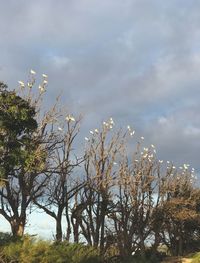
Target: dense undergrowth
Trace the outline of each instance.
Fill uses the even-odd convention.
[[[91,247],[85,246],[81,244],[70,244],[66,242],[59,243],[46,241],[42,240],[37,240],[34,238],[27,236],[22,239],[17,240],[9,239],[9,235],[5,235],[5,239],[1,239],[0,253],[1,257],[1,262],[10,263],[10,262],[15,263],[28,263],[26,262],[33,263],[78,263],[91,263],[95,262],[98,263],[102,262],[101,258],[99,255],[98,250]]]
[[[112,252],[105,257],[101,256],[98,249],[83,244],[69,243],[65,241],[59,243],[50,241],[40,240],[30,236],[24,236],[24,238],[18,239],[13,238],[10,234],[5,233],[1,233],[0,238],[0,263],[113,263],[152,263],[161,262],[161,258],[160,255],[152,255],[147,251],[146,258],[142,258],[138,254],[128,258],[122,258],[117,255],[112,255]]]

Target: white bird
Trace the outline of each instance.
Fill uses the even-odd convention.
[[[23,88],[25,85],[23,81],[18,81],[18,82]]]
[[[75,118],[69,114],[69,115],[66,116],[66,120],[69,121],[73,121],[74,123],[75,119]]]
[[[130,132],[130,136],[133,136],[135,133],[135,131],[131,131],[133,132]]]
[[[37,73],[35,71],[31,69],[30,72],[33,76],[34,75]]]
[[[110,124],[112,124],[113,126],[114,122],[112,118],[111,116],[110,120]]]
[[[43,86],[39,85],[39,87],[38,87],[41,93],[45,91],[45,88]]]

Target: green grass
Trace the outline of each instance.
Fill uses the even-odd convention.
[[[191,258],[192,259],[191,263],[200,263],[200,252],[193,254]]]

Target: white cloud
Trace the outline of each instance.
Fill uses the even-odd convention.
[[[188,126],[190,127],[186,127],[184,131],[185,135],[186,135],[190,137],[191,136],[197,138],[198,136],[200,140],[200,128],[198,127]]]
[[[54,67],[57,69],[61,69],[69,65],[70,61],[71,60],[67,57],[65,57],[54,55],[49,57],[49,61],[53,66]]]
[[[162,125],[166,125],[168,123],[168,119],[167,118],[162,116],[162,118],[161,116],[158,120],[158,123]]]

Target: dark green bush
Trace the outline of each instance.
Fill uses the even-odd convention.
[[[10,243],[11,242],[16,240],[14,239],[11,233],[4,232],[0,232],[0,248],[1,246],[5,246],[5,245]]]

